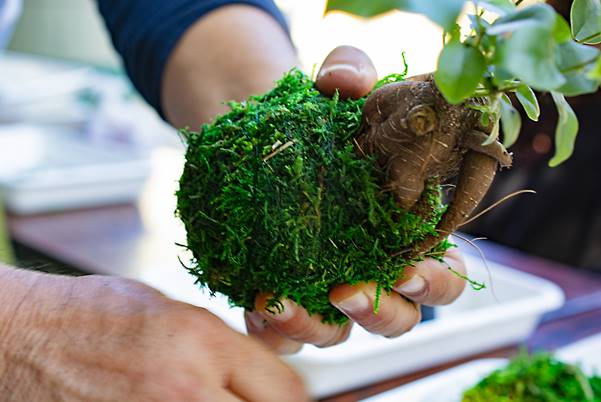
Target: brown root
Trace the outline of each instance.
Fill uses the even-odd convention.
[[[444,98],[436,86],[432,75],[428,74],[412,80],[385,85],[372,93],[364,106],[362,127],[355,143],[359,154],[376,157],[377,162],[385,174],[384,190],[394,192],[399,206],[424,218],[428,217],[428,209],[423,207],[421,200],[426,183],[434,178],[441,184],[456,176],[460,177],[450,205],[437,226],[438,235],[433,235],[414,245],[411,252],[412,256],[419,256],[431,249],[465,222],[483,198],[492,182],[498,167],[510,167],[513,158],[498,140],[484,146],[492,127],[482,127],[480,113],[467,104],[451,105]],[[469,101],[484,102],[481,98]]]

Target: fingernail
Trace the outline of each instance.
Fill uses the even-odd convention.
[[[269,311],[262,312],[263,316],[269,319],[282,322],[290,320],[295,315],[296,307],[292,301],[288,300],[280,300],[277,306],[273,306]]]
[[[356,73],[354,74],[359,73],[359,71],[357,67],[353,65],[349,64],[335,64],[328,66],[321,69],[318,75],[318,78],[334,73],[340,72],[342,71]]]
[[[395,292],[401,293],[408,296],[418,295],[423,292],[426,286],[426,282],[422,276],[418,275],[414,275],[411,279],[404,283],[394,288]]]
[[[350,315],[365,311],[365,310],[369,309],[370,302],[366,294],[360,291],[351,296],[336,303],[335,304],[337,308]]]

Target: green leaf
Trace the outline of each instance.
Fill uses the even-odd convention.
[[[597,81],[601,80],[601,57],[600,57],[595,64],[591,69],[587,75],[588,78],[593,80],[597,80]]]
[[[570,41],[556,46],[556,62],[558,67],[563,73],[575,70],[581,70],[588,65],[595,62],[601,52],[594,47],[580,44],[574,41]]]
[[[466,46],[457,41],[449,43],[445,46],[439,58],[437,70],[435,74],[435,80],[438,87],[447,100],[451,103],[455,104],[459,103],[473,95],[474,92],[483,78],[486,71],[486,64],[484,56],[475,48]]]
[[[584,72],[574,72],[563,75],[566,79],[566,83],[555,90],[569,97],[579,96],[585,94],[589,94],[597,92],[599,88],[599,82],[600,81],[588,78],[588,71]]]
[[[488,34],[495,35],[511,32],[530,27],[537,27],[546,29],[548,31],[552,30],[556,22],[556,14],[554,10],[551,6],[544,4],[539,4],[516,10],[503,16],[496,20],[488,30]]]
[[[559,44],[572,40],[572,35],[570,26],[563,16],[557,13],[556,17],[556,21],[554,27],[553,34],[555,41]]]
[[[407,11],[412,11],[426,15],[430,19],[439,25],[445,30],[449,30],[453,28],[461,12],[462,12],[465,0],[411,0],[411,10]],[[364,0],[368,2],[372,0]]]
[[[566,81],[556,65],[555,55],[556,44],[547,27],[529,26],[515,32],[500,46],[497,63],[520,79],[527,85],[539,90],[548,91],[562,86]]]
[[[481,1],[477,1],[477,4],[482,7],[489,10],[501,15],[505,15],[507,13],[514,11],[516,7],[512,0],[483,0]]]
[[[423,14],[446,30],[450,30],[456,22],[464,6],[465,0],[430,0],[426,1],[422,0],[328,0],[326,7],[326,12],[337,10],[338,11],[344,11],[358,16],[367,18],[382,14],[395,9],[403,11]]]
[[[596,44],[601,43],[601,0],[574,0],[571,11],[571,18],[572,32],[573,36],[577,41],[588,44]]]
[[[518,137],[520,132],[522,123],[520,114],[519,113],[512,104],[510,98],[505,94],[503,94],[500,105],[501,107],[501,122],[503,134],[503,144],[507,149],[514,144]]]
[[[531,88],[525,85],[523,85],[517,88],[516,97],[523,107],[527,115],[530,119],[534,121],[538,121],[540,114],[540,107],[536,96]]]
[[[332,11],[344,11],[358,16],[367,18],[375,16],[394,10],[405,10],[410,6],[411,0],[332,0],[328,0],[326,6],[326,13]]]
[[[555,92],[551,93],[559,114],[559,121],[556,129],[555,140],[555,147],[556,149],[554,157],[550,160],[549,165],[552,167],[556,167],[568,159],[574,151],[575,141],[579,128],[579,124],[575,113],[562,94]]]
[[[597,49],[593,47],[577,43],[573,41],[569,41],[557,46],[556,53],[556,61],[559,68],[562,72],[566,81],[562,86],[555,90],[567,96],[576,96],[589,93],[593,93],[597,91],[599,86],[599,81],[588,77],[588,73],[593,69],[595,62],[601,52]]]

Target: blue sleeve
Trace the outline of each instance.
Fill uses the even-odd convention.
[[[125,68],[135,87],[148,102],[164,117],[161,107],[161,82],[166,62],[178,41],[189,27],[209,12],[225,5],[234,4],[243,4],[258,7],[271,15],[288,31],[286,21],[272,0],[97,0],[99,9],[110,32],[113,43],[123,59]],[[198,51],[202,55],[202,48]]]

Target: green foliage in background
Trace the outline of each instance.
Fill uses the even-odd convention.
[[[231,304],[253,310],[256,295],[265,292],[274,293],[273,308],[277,310],[279,297],[289,298],[303,306],[312,314],[321,314],[325,322],[342,323],[347,319],[329,303],[328,292],[338,284],[374,281],[385,291],[390,291],[406,266],[414,262],[403,257],[402,252],[429,234],[436,234],[435,227],[444,210],[439,187],[429,187],[425,193],[433,214],[424,220],[399,208],[392,192],[382,191],[383,173],[372,159],[357,154],[354,139],[360,126],[364,99],[343,101],[322,96],[309,78],[299,71],[293,70],[270,92],[241,103],[230,103],[231,111],[197,132],[183,132],[187,145],[186,165],[179,184],[177,213],[184,223],[188,234],[188,246],[194,257],[189,270],[198,283],[228,296]],[[427,255],[440,257],[449,246],[446,241]],[[400,76],[386,77],[381,83],[401,80]]]
[[[472,388],[466,391],[461,402],[597,402],[601,402],[601,377],[596,376],[588,377],[576,366],[564,363],[547,354],[541,354],[530,356],[524,353],[511,361],[507,367],[494,372],[482,380]]]
[[[0,263],[9,264],[14,264],[14,256],[10,239],[9,234],[8,228],[6,224],[6,219],[5,212],[3,206],[2,200],[0,198]]]
[[[520,116],[505,95],[514,92],[530,118],[536,121],[539,115],[538,103],[531,89],[551,93],[560,115],[560,121],[556,130],[556,152],[549,164],[556,167],[572,154],[578,128],[577,117],[564,98],[597,92],[601,83],[601,59],[599,50],[589,45],[601,44],[601,0],[574,0],[570,24],[550,6],[542,3],[526,6],[521,4],[523,0],[369,0],[328,0],[327,11],[344,11],[363,17],[371,17],[393,10],[422,13],[445,29],[445,44],[439,60],[435,76],[437,85],[449,103],[458,104],[473,96],[489,96],[489,104],[480,108],[486,120],[501,117],[501,124],[496,126],[489,141],[496,139],[502,127],[504,145],[510,146],[518,137],[521,126]],[[466,4],[471,25],[469,34],[462,34],[456,22]]]

